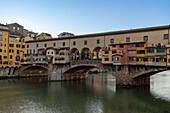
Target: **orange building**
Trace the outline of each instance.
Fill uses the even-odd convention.
[[[109,51],[108,49],[106,50],[103,49],[103,51],[104,55],[103,53],[102,63],[105,64],[121,65],[136,65],[138,63],[138,59],[141,59],[137,57],[139,56],[140,58],[141,51],[140,49],[144,47],[145,47],[146,43],[147,42],[140,41],[142,42],[130,42],[124,43],[110,44]],[[112,60],[106,62],[103,60],[107,59],[105,60],[109,59],[109,56],[111,60],[112,58]],[[108,55],[105,54],[108,53]],[[137,53],[138,50],[138,55]],[[108,52],[105,52],[106,51]],[[143,59],[143,56],[142,57]]]

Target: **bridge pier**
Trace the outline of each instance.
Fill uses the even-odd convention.
[[[125,66],[118,65],[114,66],[116,67],[115,73],[114,74],[116,78],[116,85],[119,86],[129,86],[133,85],[133,80],[132,75],[129,71],[130,69],[129,68],[131,67],[124,65]]]

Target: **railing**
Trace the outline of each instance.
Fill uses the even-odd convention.
[[[73,64],[94,64],[101,63],[101,60],[70,60],[70,63]]]

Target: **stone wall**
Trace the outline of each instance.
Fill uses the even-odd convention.
[[[20,68],[0,68],[0,76],[10,76],[8,77],[13,76],[19,76],[20,74]]]

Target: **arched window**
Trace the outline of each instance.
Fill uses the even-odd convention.
[[[20,61],[20,56],[16,56],[16,61]]]
[[[61,52],[60,55],[65,55],[65,53],[63,52]]]

